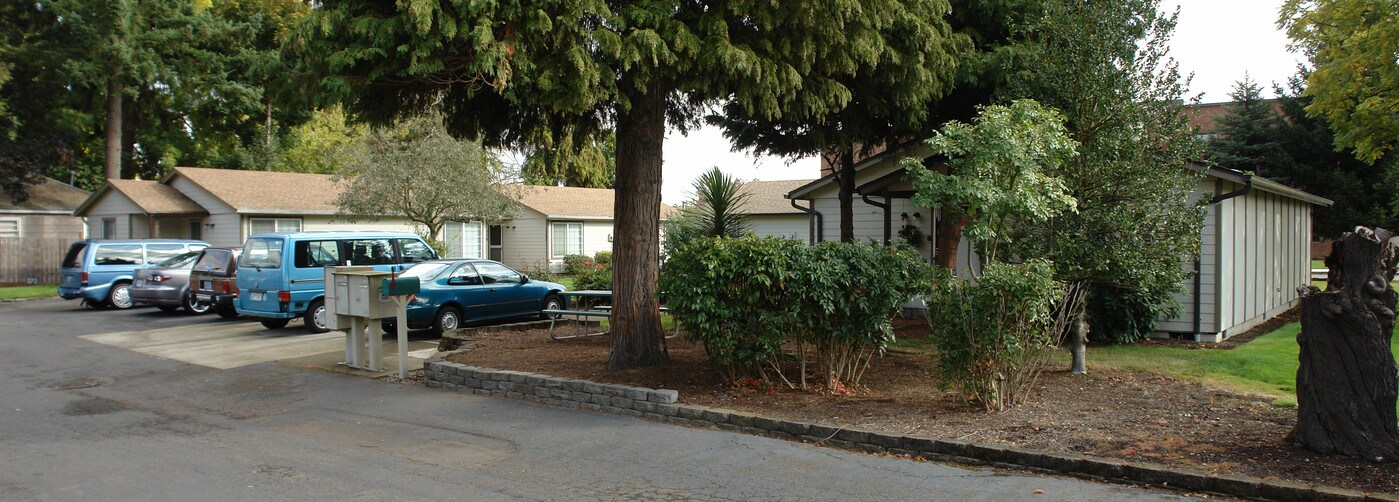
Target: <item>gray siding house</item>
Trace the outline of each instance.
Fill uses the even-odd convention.
[[[1186,167],[1205,174],[1195,191],[1195,197],[1212,196],[1202,230],[1198,274],[1187,280],[1176,297],[1181,307],[1179,315],[1159,321],[1157,336],[1174,336],[1201,341],[1218,341],[1240,333],[1292,307],[1297,301],[1296,286],[1309,284],[1312,206],[1329,206],[1332,201],[1262,178],[1231,170],[1195,164]],[[912,142],[870,157],[856,164],[854,215],[855,239],[892,243],[903,225],[918,227],[921,237],[916,247],[930,262],[934,255],[936,210],[914,206],[909,199],[914,193],[899,161],[907,157],[929,158],[930,154],[920,142]],[[812,242],[839,239],[839,208],[835,180],[830,174],[788,192],[787,198],[806,202],[812,210],[808,217],[816,230]],[[966,238],[961,240],[957,266],[963,273],[978,264]],[[1194,272],[1197,256],[1183,256],[1183,266]]]

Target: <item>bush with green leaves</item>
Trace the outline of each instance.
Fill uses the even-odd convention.
[[[612,290],[613,268],[611,263],[603,263],[588,259],[571,265],[571,271],[574,278],[572,290]]]
[[[552,282],[557,282],[557,275],[550,271],[548,266],[539,260],[535,260],[524,273],[532,280]]]
[[[565,265],[564,269],[561,273],[565,274],[573,274],[578,264],[592,261],[592,258],[586,255],[580,254],[570,254],[564,256],[562,259]]]
[[[1159,320],[1174,317],[1179,311],[1179,305],[1170,291],[1162,291],[1154,297],[1151,292],[1122,288],[1104,284],[1089,283],[1086,312],[1091,328],[1088,334],[1090,340],[1123,343],[1132,343],[1145,339],[1154,331]]]
[[[698,238],[675,250],[661,272],[660,287],[673,315],[685,325],[688,334],[703,345],[710,360],[727,380],[753,376],[769,383],[779,378],[789,387],[808,388],[813,381],[836,393],[858,382],[875,355],[881,353],[893,339],[892,318],[912,295],[928,290],[930,267],[910,251],[872,244],[828,242],[809,247],[793,240],[772,237]]]
[[[797,259],[802,256],[800,243],[790,240],[771,238],[730,238],[696,237],[673,251],[661,271],[658,287],[672,315],[683,324],[688,335],[701,343],[710,361],[727,381],[735,381],[752,375],[771,382],[770,373],[781,373],[781,349],[797,328],[798,308],[789,289],[798,285]]]
[[[958,279],[948,270],[939,270],[927,312],[937,356],[941,382],[944,387],[956,386],[969,401],[982,404],[989,410],[1001,410],[1023,403],[1067,327],[1069,309],[1063,309],[1064,285],[1052,278],[1054,270],[1051,262],[1036,260],[1025,264],[988,263],[980,277],[972,279]]]
[[[608,265],[612,263],[613,252],[609,251],[598,251],[594,256],[594,261],[598,263],[602,263]]]

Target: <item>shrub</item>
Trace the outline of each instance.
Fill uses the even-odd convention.
[[[549,270],[549,266],[540,260],[535,260],[525,273],[530,279],[551,282],[557,282],[557,276]]]
[[[573,290],[612,290],[613,269],[610,263],[605,264],[593,261],[589,259],[576,263],[570,267],[574,277]]]
[[[598,251],[594,256],[594,261],[597,263],[601,263],[610,266],[612,263],[612,259],[613,253],[610,251]]]
[[[1089,339],[1096,341],[1105,341],[1123,343],[1132,343],[1144,339],[1153,332],[1159,319],[1174,316],[1179,308],[1172,295],[1166,295],[1162,298],[1155,297],[1149,293],[1121,288],[1109,285],[1094,283],[1089,285],[1086,312],[1089,322]]]
[[[892,339],[892,317],[914,292],[927,290],[930,269],[914,253],[878,245],[834,243],[806,246],[797,241],[772,237],[716,238],[702,236],[676,249],[661,271],[660,286],[673,315],[687,327],[687,333],[702,344],[711,362],[730,381],[753,376],[767,383],[779,377],[787,386],[807,388],[813,379],[835,392],[857,383],[874,356],[882,351]]]
[[[574,274],[576,266],[583,262],[592,262],[591,258],[585,255],[579,254],[571,254],[563,256],[563,261],[565,265],[565,269],[561,273],[568,274]]]
[[[687,334],[701,343],[709,360],[725,379],[732,382],[752,375],[770,382],[769,370],[780,373],[780,349],[796,327],[796,308],[786,288],[795,285],[794,259],[799,255],[798,242],[772,238],[725,239],[699,236],[674,250],[660,273],[659,289],[673,316],[684,324]]]
[[[928,307],[928,319],[937,351],[938,365],[943,387],[956,385],[968,400],[982,404],[989,410],[1002,410],[1020,403],[1027,397],[1067,325],[1067,309],[1058,308],[1064,296],[1064,285],[1052,279],[1053,269],[1048,261],[1037,260],[1021,265],[994,263],[986,265],[983,275],[973,281],[954,278],[950,271],[940,270]]]

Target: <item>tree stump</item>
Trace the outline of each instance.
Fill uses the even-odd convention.
[[[1297,374],[1298,422],[1289,437],[1293,443],[1318,453],[1347,455],[1373,462],[1399,461],[1399,422],[1396,418],[1396,398],[1399,394],[1399,380],[1394,357],[1390,349],[1398,295],[1390,285],[1399,251],[1388,230],[1358,227],[1334,244],[1326,263],[1330,269],[1326,291],[1322,292],[1311,286],[1300,288],[1302,306],[1299,366]]]

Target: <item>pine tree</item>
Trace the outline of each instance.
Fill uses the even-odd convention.
[[[1233,101],[1226,113],[1217,120],[1219,136],[1209,143],[1206,151],[1209,158],[1222,167],[1243,171],[1249,171],[1261,176],[1270,176],[1269,166],[1277,165],[1281,145],[1277,142],[1276,133],[1280,120],[1275,110],[1275,101],[1263,99],[1262,88],[1246,74],[1244,78],[1236,82],[1230,96]]]

